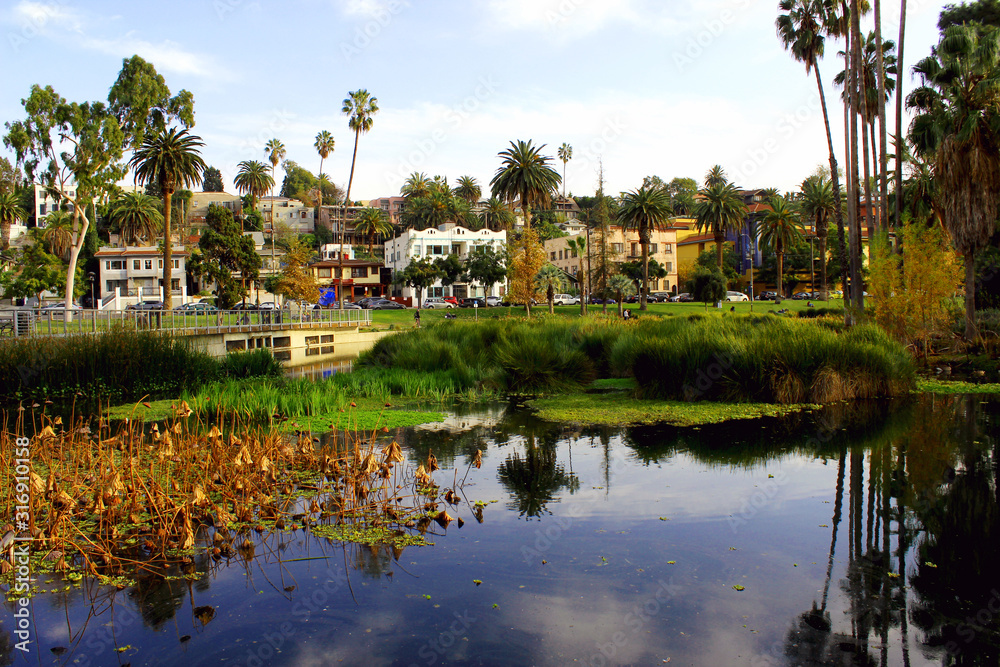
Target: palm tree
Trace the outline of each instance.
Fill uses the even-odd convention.
[[[624,300],[627,296],[631,296],[635,289],[635,285],[633,281],[625,275],[619,274],[615,274],[608,279],[607,284],[608,290],[614,294],[618,305],[618,311],[619,317],[623,317],[624,304]]]
[[[160,203],[158,199],[141,192],[129,192],[124,194],[113,203],[110,218],[111,222],[118,228],[123,242],[127,245],[138,245],[143,241],[150,245],[156,236],[161,232],[163,223],[163,216],[160,210]]]
[[[695,206],[696,225],[702,233],[709,231],[713,234],[716,246],[718,269],[722,271],[723,261],[723,252],[726,236],[731,232],[735,233],[741,230],[748,209],[739,191],[731,182],[709,186],[698,192],[702,199]]]
[[[407,177],[401,189],[401,194],[408,200],[413,198],[426,196],[430,191],[430,187],[432,182],[424,172],[413,172]]]
[[[826,248],[829,224],[829,217],[833,212],[835,206],[832,185],[825,177],[811,177],[802,182],[802,197],[801,206],[803,215],[811,216],[814,220],[814,231],[819,243],[819,255],[821,259],[821,300],[827,300],[828,285],[827,280],[827,261]]]
[[[318,176],[320,180],[323,176],[323,162],[335,149],[335,140],[333,136],[329,131],[323,130],[316,135],[314,146],[321,158]],[[321,189],[320,204],[322,206],[322,191]],[[317,187],[322,187],[319,183]]]
[[[341,223],[340,248],[338,267],[338,285],[342,286],[343,272],[344,243],[347,223],[347,208],[350,204],[349,196],[353,181],[359,137],[361,133],[367,133],[373,125],[373,117],[379,110],[377,99],[365,89],[360,89],[349,93],[347,98],[343,99],[342,113],[349,116],[349,128],[355,132],[355,138],[350,175],[344,201],[343,212]],[[340,293],[342,289],[338,289],[338,298],[341,310],[344,310],[345,296]]]
[[[492,196],[506,202],[512,203],[519,198],[526,229],[530,227],[530,220],[532,204],[542,207],[547,205],[562,179],[559,175],[549,164],[551,157],[541,155],[539,151],[546,146],[533,147],[531,140],[510,141],[510,147],[497,155],[502,158],[502,163],[491,181]]]
[[[707,173],[705,179],[705,188],[718,185],[723,185],[729,182],[725,172],[721,165],[714,165]]]
[[[5,251],[9,248],[10,240],[11,227],[13,223],[26,217],[26,213],[20,205],[18,197],[13,191],[9,191],[0,193],[0,251]]]
[[[547,263],[541,267],[535,278],[536,289],[540,291],[545,291],[549,307],[549,313],[554,314],[554,294],[562,291],[565,284],[565,275],[563,271],[551,263]]]
[[[478,203],[481,197],[481,188],[475,178],[471,176],[463,176],[458,179],[457,184],[453,191],[454,195],[467,202],[471,205]]]
[[[492,196],[487,202],[486,207],[481,215],[484,224],[491,230],[498,231],[502,229],[509,229],[514,219],[514,216],[508,204]]]
[[[378,237],[388,237],[392,232],[392,226],[381,209],[368,207],[363,209],[355,219],[355,229],[356,233],[364,237],[368,237],[368,254],[372,254],[374,239]]]
[[[917,111],[910,128],[910,138],[917,154],[931,162],[939,203],[944,215],[944,223],[956,248],[965,258],[965,337],[970,340],[979,336],[975,321],[975,259],[977,252],[989,243],[1000,208],[1000,113],[997,90],[1000,77],[1000,34],[974,24],[948,27],[932,54],[919,62],[913,70],[921,76],[923,84],[908,95],[907,106]]]
[[[271,193],[271,206],[269,220],[271,226],[272,236],[274,232],[273,215],[274,217],[274,193],[275,173],[276,165],[286,156],[286,149],[283,143],[275,138],[273,138],[265,144],[265,151],[271,164],[271,176],[272,180]]]
[[[41,233],[42,240],[48,245],[50,254],[62,259],[66,256],[72,246],[73,232],[73,217],[69,212],[62,210],[54,210],[45,217],[45,225]]]
[[[902,207],[903,187],[902,170],[904,139],[902,129],[903,106],[902,108],[903,96],[902,83],[900,79],[896,97],[896,123],[895,142],[896,148],[895,162],[896,166],[895,173],[895,224],[902,226]],[[901,0],[901,7],[898,42],[897,71],[902,71],[903,67],[904,41],[905,33],[906,10],[907,0]]]
[[[274,179],[268,172],[267,166],[259,161],[245,160],[239,163],[239,169],[234,181],[238,192],[242,195],[249,195],[251,202],[251,210],[255,210],[258,202],[274,185]]]
[[[564,142],[557,150],[557,156],[562,161],[564,166],[563,183],[563,196],[564,198],[566,193],[565,188],[565,182],[566,164],[572,159],[573,151],[572,146],[569,144]]]
[[[670,194],[663,188],[642,186],[637,190],[623,193],[616,218],[624,231],[635,231],[638,235],[641,248],[643,269],[642,289],[640,293],[640,310],[647,310],[648,280],[648,252],[651,234],[654,229],[660,231],[666,228],[672,213]]]
[[[206,166],[198,149],[204,145],[200,138],[183,130],[172,128],[155,135],[146,137],[129,162],[135,170],[135,179],[137,183],[157,182],[164,197],[164,230],[163,273],[164,309],[169,310],[172,304],[172,262],[171,213],[172,197],[177,187],[190,187],[200,183],[202,174]]]
[[[764,213],[761,223],[761,243],[772,248],[775,253],[777,261],[777,291],[780,296],[784,296],[783,283],[783,260],[785,251],[788,247],[793,245],[802,238],[802,229],[798,214],[786,199],[779,197],[774,197],[768,203],[772,209]]]
[[[841,207],[839,175],[823,86],[817,62],[824,54],[826,33],[836,34],[841,28],[836,12],[836,0],[779,0],[779,10],[783,13],[776,20],[777,33],[785,49],[790,51],[794,59],[805,64],[806,73],[814,72],[820,97],[828,144],[830,173],[833,184],[835,205],[834,212],[841,249],[841,261],[842,281],[846,291],[848,266],[847,245]]]
[[[586,281],[585,279],[584,262],[587,245],[587,239],[585,235],[581,234],[573,238],[567,239],[567,245],[569,249],[575,257],[579,258],[578,286],[579,286],[580,297],[581,315],[586,314],[587,304],[587,296],[585,288]]]

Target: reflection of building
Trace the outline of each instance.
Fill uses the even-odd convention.
[[[676,251],[678,230],[672,227],[662,231],[651,231],[648,259],[655,260],[666,270],[668,275],[663,279],[650,278],[649,285],[650,291],[671,291],[677,284],[677,270]],[[568,247],[568,241],[576,236],[549,239],[544,245],[548,261],[564,271],[569,276],[577,281],[580,270],[580,258]],[[625,232],[619,226],[611,226],[608,240],[616,262],[630,262],[641,261],[641,248],[637,232],[633,231]],[[590,248],[591,264],[594,265],[593,254],[597,250]],[[587,261],[585,257],[583,271],[587,270]],[[595,239],[595,235],[591,233],[591,244]]]
[[[441,259],[453,255],[463,262],[474,249],[490,245],[499,253],[506,246],[506,231],[495,232],[487,229],[473,231],[449,222],[437,228],[421,230],[408,230],[398,237],[384,243],[385,265],[395,276],[405,270],[411,261],[422,258],[432,260]],[[460,282],[445,287],[440,279],[423,291],[423,296],[452,296],[456,298],[475,296],[502,296],[506,290],[506,282],[493,285],[488,295],[483,286],[477,283]],[[416,297],[416,289],[409,287],[395,286],[392,294],[410,301]]]

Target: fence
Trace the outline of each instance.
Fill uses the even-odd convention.
[[[312,309],[293,313],[286,310],[237,310],[202,312],[191,310],[73,310],[68,313],[63,310],[22,309],[0,310],[0,335],[17,337],[36,335],[50,336],[104,332],[115,326],[157,330],[183,335],[246,331],[252,332],[333,326],[365,326],[371,324],[371,310],[358,310]]]

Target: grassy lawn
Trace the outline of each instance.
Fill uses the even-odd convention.
[[[639,312],[637,304],[625,304],[636,318],[650,315],[663,317],[701,313],[727,314],[733,306],[736,313],[747,314],[751,312],[760,314],[785,309],[792,313],[807,310],[806,301],[786,300],[777,305],[771,301],[725,303],[723,308],[706,307],[701,303],[661,303],[649,304],[647,313]],[[498,318],[510,316],[520,317],[524,315],[524,307],[493,307],[479,310],[458,308],[450,309],[421,309],[421,321],[424,325],[444,320],[445,313],[454,314],[458,319],[471,320],[477,318]],[[413,327],[415,309],[400,310],[382,310],[372,311],[372,321],[375,328],[384,329],[392,325],[396,329]],[[569,318],[580,317],[580,306],[555,306],[555,314]],[[815,307],[842,307],[842,300],[831,300],[827,302],[813,301]],[[611,317],[618,317],[618,305],[607,305],[607,314]],[[540,304],[532,309],[532,313],[548,313],[547,304]],[[603,306],[590,306],[590,315],[603,315]]]

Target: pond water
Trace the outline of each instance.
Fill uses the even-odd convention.
[[[1000,659],[1000,538],[998,404],[964,396],[922,397],[904,403],[839,406],[811,414],[696,429],[656,428],[588,428],[540,422],[525,411],[500,406],[454,411],[447,423],[407,429],[394,434],[414,464],[433,452],[443,468],[434,475],[443,486],[464,478],[465,501],[448,512],[465,520],[427,533],[433,545],[396,550],[326,542],[302,531],[258,537],[255,560],[196,558],[197,581],[146,579],[124,590],[92,585],[33,598],[34,643],[27,657],[12,648],[10,603],[0,625],[0,664],[135,665],[610,665],[857,665],[997,664]],[[482,468],[472,466],[476,450],[482,450]]]

